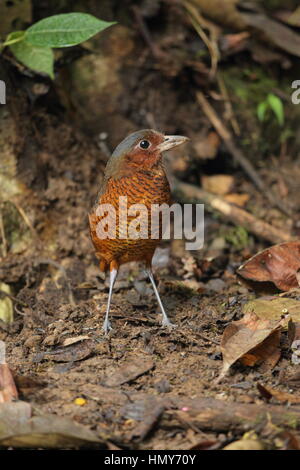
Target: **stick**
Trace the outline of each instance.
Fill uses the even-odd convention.
[[[176,180],[174,189],[181,192],[187,199],[199,200],[208,206],[208,210],[212,211],[217,209],[217,211],[236,225],[240,225],[246,228],[250,232],[261,238],[262,238],[274,244],[283,242],[290,241],[292,237],[289,231],[282,231],[263,221],[258,219],[248,212],[226,201],[220,197],[206,191],[193,185],[180,182]]]
[[[6,296],[17,303],[25,307],[29,307],[29,305],[21,300],[14,296],[9,293],[5,292],[4,290],[0,289],[0,298],[1,300],[2,296]]]
[[[184,1],[183,3],[188,12],[191,22],[195,29],[198,34],[207,47],[210,54],[211,60],[211,69],[210,73],[213,78],[217,71],[218,62],[220,57],[218,46],[218,39],[220,30],[217,26],[206,19],[201,15],[195,6],[188,1]],[[208,29],[210,33],[210,37],[208,37],[203,28]]]
[[[175,411],[171,410],[165,413],[162,418],[160,424],[161,428],[173,429],[179,426],[185,426],[184,422],[190,422],[200,430],[218,432],[225,432],[229,431],[238,432],[244,432],[250,429],[259,430],[268,423],[272,423],[273,426],[296,429],[300,429],[300,411],[299,407],[288,408],[283,406],[273,405],[266,405],[246,404],[236,403],[209,398],[204,398],[186,399],[183,404],[182,398],[172,398],[172,402],[179,409]],[[182,411],[182,407],[186,407],[186,411]],[[170,419],[170,414],[174,418]]]
[[[152,39],[149,30],[146,25],[144,21],[140,10],[138,6],[132,6],[131,8],[135,16],[136,21],[142,35],[151,52],[155,59],[159,60],[166,56],[166,55]]]
[[[246,157],[241,150],[235,143],[233,138],[230,132],[221,121],[212,107],[201,91],[197,91],[196,96],[197,100],[209,120],[223,140],[226,147],[230,154],[232,154],[234,158],[248,175],[258,189],[262,191],[271,203],[273,205],[279,208],[285,215],[291,215],[289,210],[273,195],[271,191],[267,189],[263,181],[250,161]]]
[[[0,234],[2,241],[2,254],[4,259],[7,255],[7,242],[5,234],[4,224],[3,221],[2,208],[0,208]]]

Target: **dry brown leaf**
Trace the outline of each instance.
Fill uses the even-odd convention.
[[[250,32],[244,31],[244,32],[231,34],[224,34],[222,37],[222,51],[226,51],[227,52],[229,50],[233,51],[238,52],[242,50],[246,47],[247,40],[250,36]]]
[[[279,321],[263,320],[259,319],[254,313],[250,312],[245,315],[241,320],[234,322],[227,326],[223,334],[221,342],[221,349],[223,357],[223,366],[219,377],[217,383],[223,378],[231,366],[238,360],[245,358],[247,365],[253,365],[259,362],[263,362],[269,359],[272,368],[279,358],[278,351],[279,336],[276,333],[282,328],[283,324],[287,322],[287,318]],[[263,344],[267,339],[267,343]]]
[[[220,138],[216,132],[212,131],[212,132],[208,133],[208,135],[200,140],[195,140],[194,144],[193,145],[197,157],[201,159],[214,159],[217,155],[220,144],[221,143]]]
[[[300,240],[295,241],[285,242],[271,247],[257,254],[251,258],[237,270],[237,274],[248,280],[259,282],[273,282],[277,288],[284,291],[288,291],[293,288],[300,286],[297,278],[297,274],[300,269]]]
[[[94,433],[84,426],[75,422],[68,418],[64,418],[56,415],[50,415],[32,416],[32,407],[27,403],[20,401],[12,403],[4,403],[0,405],[0,446],[10,447],[33,448],[75,448],[83,446],[95,444],[99,445],[101,442]]]
[[[286,430],[283,431],[277,435],[277,441],[279,438],[282,444],[280,447],[280,450],[300,450],[300,442],[298,438],[295,434],[290,431]]]
[[[83,335],[75,337],[67,338],[63,341],[62,346],[66,347],[76,343],[81,342],[81,341],[90,339],[89,336],[83,336]]]
[[[246,354],[240,359],[243,364],[247,366],[253,366],[257,364],[257,363],[261,363],[259,370],[263,373],[269,370],[272,370],[278,362],[280,358],[281,354],[280,346],[280,330],[275,330],[269,337],[264,340],[262,344],[258,346],[252,351]]]
[[[263,384],[258,384],[257,387],[262,396],[263,396],[269,400],[272,397],[279,401],[283,402],[287,402],[297,404],[295,403],[300,403],[300,395],[296,395],[278,390],[275,389],[271,387],[262,385]]]
[[[294,26],[296,26],[300,27],[300,6],[298,6],[294,12],[290,15],[288,19],[288,23]]]
[[[3,363],[4,364],[0,364],[0,403],[9,402],[18,398],[18,393],[10,370],[7,364]]]
[[[79,361],[85,359],[91,355],[94,349],[94,341],[90,340],[85,340],[79,343],[73,344],[68,346],[60,347],[50,352],[47,352],[44,357],[49,360],[57,362],[70,362]]]
[[[253,313],[262,320],[275,320],[279,321],[282,317],[288,314],[291,319],[295,322],[300,321],[300,300],[275,296],[269,296],[256,299],[248,302],[244,305],[242,310],[244,314]]]
[[[244,207],[249,200],[250,196],[249,194],[241,194],[235,193],[231,193],[226,195],[225,194],[224,199],[227,201],[240,207]]]
[[[239,450],[237,451],[244,450],[264,450],[264,446],[259,440],[255,439],[243,439],[236,441],[229,444],[222,449],[225,450]]]
[[[230,175],[226,175],[221,174],[217,175],[207,176],[202,176],[201,180],[203,189],[204,189],[212,193],[220,195],[224,195],[230,192],[234,184],[234,178]]]

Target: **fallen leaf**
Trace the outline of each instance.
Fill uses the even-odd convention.
[[[7,364],[5,362],[4,364],[0,364],[0,403],[9,402],[18,398],[18,393],[10,370]]]
[[[79,336],[75,337],[67,338],[63,341],[62,346],[66,347],[76,343],[81,342],[81,341],[90,339],[89,336]]]
[[[240,207],[244,207],[249,200],[251,195],[247,194],[231,193],[226,195],[225,194],[224,199],[227,201]]]
[[[260,319],[252,312],[245,315],[241,320],[234,322],[227,326],[223,334],[221,342],[221,349],[223,357],[223,366],[220,374],[217,380],[217,384],[223,378],[229,369],[237,360],[244,359],[247,365],[252,365],[270,359],[270,354],[272,357],[271,365],[275,365],[279,358],[280,354],[278,356],[279,337],[277,333],[282,327],[287,318],[279,321],[265,320]]]
[[[291,15],[288,19],[288,23],[294,26],[296,26],[300,27],[300,6],[297,7],[297,8]]]
[[[245,48],[247,43],[247,38],[248,40],[250,36],[250,32],[245,31],[244,32],[231,34],[224,34],[221,39],[221,41],[222,51],[227,52],[228,50],[231,52],[239,52]]]
[[[5,323],[9,324],[13,322],[13,304],[11,299],[0,292],[0,320],[1,320]],[[2,282],[0,282],[0,291],[6,292],[6,293],[10,294],[11,292],[10,286]]]
[[[230,175],[226,175],[221,174],[217,175],[207,176],[202,176],[201,180],[203,189],[204,189],[212,193],[220,195],[224,195],[230,192],[234,184],[234,178]]]
[[[195,139],[193,146],[196,153],[196,156],[201,159],[214,159],[217,155],[220,144],[221,143],[220,138],[216,132],[212,131],[213,132],[208,133],[208,135],[203,138],[197,140]]]
[[[264,445],[259,440],[255,439],[243,439],[236,441],[229,444],[222,449],[223,450],[239,450],[237,451],[244,450],[264,450]]]
[[[254,349],[255,350],[245,354],[240,360],[244,365],[252,367],[258,363],[260,363],[259,372],[263,373],[273,369],[278,362],[280,358],[281,354],[280,346],[280,330],[275,330],[269,337],[265,339],[261,345],[258,346]]]
[[[300,450],[300,443],[297,437],[291,432],[287,430],[284,431],[278,434],[277,438],[279,438],[282,442],[282,446],[281,444],[280,450]]]
[[[284,291],[288,291],[293,288],[299,287],[299,282],[297,278],[297,274],[300,269],[300,240],[297,241],[287,242],[275,245],[257,254],[251,258],[237,270],[237,274],[248,280],[262,282],[273,282],[277,288]]]
[[[12,403],[4,403],[0,405],[0,445],[5,447],[38,448],[75,448],[85,446],[97,445],[102,444],[101,448],[104,448],[103,443],[99,440],[95,434],[86,427],[70,419],[61,417],[56,415],[46,415],[32,416],[32,407],[27,403],[20,401]]]
[[[90,340],[86,340],[79,343],[74,344],[61,348],[57,348],[51,352],[47,352],[44,356],[44,358],[52,361],[59,362],[72,362],[79,361],[85,359],[91,355],[94,349],[94,341]]]
[[[262,385],[263,384],[257,384],[257,387],[262,396],[263,396],[269,400],[272,397],[281,402],[298,403],[300,403],[300,395],[296,395],[278,390],[275,389],[271,387]]]
[[[253,313],[262,320],[280,320],[284,316],[288,314],[293,321],[296,322],[300,321],[300,300],[275,296],[272,296],[264,298],[259,298],[248,302],[244,305],[242,310],[244,314]]]
[[[148,360],[140,357],[136,357],[122,365],[121,367],[116,370],[108,377],[104,381],[104,385],[110,387],[118,386],[125,383],[130,382],[134,380],[138,377],[146,373],[154,367],[154,364],[152,360]]]

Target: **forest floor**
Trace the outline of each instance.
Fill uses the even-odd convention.
[[[8,256],[1,264],[1,279],[18,287],[17,315],[11,327],[1,323],[0,336],[7,348],[7,361],[13,373],[21,399],[32,404],[41,413],[51,413],[70,418],[93,429],[102,439],[122,448],[179,449],[202,448],[220,448],[243,435],[247,428],[234,430],[226,424],[213,431],[203,430],[191,422],[172,415],[172,411],[189,409],[191,399],[195,401],[210,398],[221,400],[227,408],[231,403],[265,405],[265,401],[257,387],[258,383],[285,391],[291,390],[287,377],[295,375],[295,366],[291,364],[286,332],[281,339],[282,356],[275,368],[261,372],[259,366],[250,368],[237,363],[220,384],[215,381],[222,369],[221,338],[226,325],[243,317],[242,307],[255,296],[254,292],[238,280],[235,273],[240,264],[262,246],[252,240],[241,249],[227,242],[220,235],[227,227],[218,218],[206,214],[206,235],[204,249],[199,252],[186,252],[183,241],[172,241],[159,248],[154,260],[155,273],[166,310],[178,328],[168,331],[160,326],[161,316],[153,293],[139,266],[134,264],[123,266],[114,290],[111,312],[113,329],[107,337],[103,335],[102,328],[108,293],[108,287],[99,270],[88,232],[87,215],[93,194],[97,192],[99,183],[95,177],[94,150],[89,153],[85,142],[78,145],[66,126],[52,126],[48,132],[55,133],[49,141],[68,154],[68,160],[53,156],[53,147],[49,150],[51,182],[46,191],[39,191],[39,205],[47,208],[46,220],[50,232],[55,229],[57,234],[54,265],[53,260],[38,255],[40,239],[33,248],[36,254]],[[263,200],[253,189],[252,199],[263,212]],[[268,445],[272,447],[279,431],[266,433]],[[259,437],[265,428],[260,425],[256,431]],[[84,398],[83,405],[77,404],[77,398]]]
[[[100,272],[89,235],[87,216],[101,184],[104,166],[111,151],[130,131],[153,126],[167,133],[189,135],[190,144],[165,157],[169,175],[197,186],[205,184],[202,178],[220,174],[230,176],[232,181],[226,195],[242,196],[242,209],[280,230],[299,238],[299,189],[300,173],[297,143],[273,138],[281,133],[274,117],[262,125],[255,116],[256,105],[234,95],[229,83],[238,88],[241,82],[254,95],[261,90],[255,87],[263,82],[263,97],[269,90],[268,73],[272,78],[272,87],[279,87],[280,65],[254,64],[247,47],[228,56],[221,65],[232,101],[225,101],[210,81],[209,60],[189,60],[203,45],[195,31],[171,11],[167,28],[156,27],[155,42],[162,48],[175,44],[169,56],[158,59],[140,37],[140,31],[122,27],[104,35],[99,47],[104,57],[84,52],[74,73],[61,71],[54,86],[43,78],[14,70],[14,85],[19,89],[13,113],[0,115],[4,120],[14,120],[16,132],[17,177],[27,186],[22,195],[0,206],[7,240],[1,246],[0,280],[11,287],[14,307],[14,321],[9,325],[0,319],[0,338],[6,345],[6,360],[11,370],[21,400],[31,405],[35,416],[46,415],[68,418],[89,428],[105,449],[220,449],[239,439],[256,448],[277,449],[300,449],[299,366],[292,362],[287,328],[283,329],[280,340],[280,358],[271,365],[234,363],[223,379],[218,381],[222,368],[221,340],[226,327],[245,317],[243,307],[260,294],[237,277],[236,271],[246,260],[271,244],[206,207],[205,218],[205,241],[203,250],[187,252],[181,240],[166,242],[158,250],[154,260],[154,271],[165,308],[176,327],[170,331],[160,326],[161,317],[153,292],[140,266],[133,264],[122,267],[113,295],[111,311],[112,330],[108,336],[103,335],[102,326],[108,295],[108,284]],[[219,109],[222,121],[232,132],[263,181],[287,206],[291,215],[286,215],[266,198],[237,164],[194,97],[200,88]],[[267,393],[266,388],[295,396],[293,404]],[[288,115],[287,136],[297,120],[295,115]],[[299,289],[285,295],[300,301]],[[0,144],[14,139],[0,132]],[[225,118],[223,112],[229,103],[233,108]]]

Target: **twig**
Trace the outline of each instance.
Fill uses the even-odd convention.
[[[219,72],[217,75],[217,79],[219,88],[224,100],[225,108],[227,114],[230,121],[235,134],[239,136],[241,134],[240,127],[236,118],[234,114],[232,106],[228,92],[223,78],[221,74]]]
[[[166,54],[156,45],[152,39],[149,31],[143,19],[142,15],[138,6],[132,6],[131,8],[135,16],[137,24],[144,39],[146,43],[150,49],[154,57],[158,60],[159,60],[166,56]]]
[[[271,204],[278,207],[283,213],[290,216],[290,211],[273,195],[271,191],[267,189],[263,181],[251,163],[237,146],[230,132],[221,121],[212,107],[201,91],[197,91],[196,96],[197,100],[206,115],[222,139],[230,154],[232,154],[234,158],[248,175],[253,182],[262,193],[266,195]]]
[[[39,238],[37,234],[27,215],[23,209],[19,204],[14,201],[10,200],[9,202],[11,202],[16,208],[23,219],[25,223],[29,229],[31,233],[35,239],[39,240]]]
[[[0,289],[0,299],[2,295],[9,297],[10,299],[21,305],[25,307],[29,307],[30,306],[26,303],[22,301],[16,297],[12,295],[11,294],[4,291],[5,290]]]
[[[210,398],[199,398],[191,399],[179,397],[173,397],[172,401],[177,410],[172,411],[175,418],[171,419],[171,412],[164,413],[161,420],[160,427],[167,430],[176,428],[176,425],[187,427],[192,424],[199,429],[203,431],[224,432],[244,432],[250,429],[260,429],[265,427],[266,423],[271,422],[275,426],[296,429],[300,429],[300,412],[299,408],[295,407],[288,408],[283,406],[273,405],[264,405],[236,403]],[[178,420],[179,416],[184,418],[184,420]],[[183,406],[187,411],[182,411]],[[188,424],[183,423],[188,420]]]
[[[279,243],[289,241],[292,239],[291,235],[288,231],[284,232],[263,221],[258,219],[248,212],[234,205],[229,203],[220,197],[206,191],[193,185],[176,181],[175,182],[174,189],[180,191],[186,198],[194,200],[199,200],[207,204],[209,211],[216,210],[226,218],[235,224],[243,226],[250,232],[261,238],[273,243]]]
[[[2,241],[2,254],[4,259],[7,255],[7,242],[5,234],[4,224],[3,221],[2,208],[0,208],[0,234]]]
[[[211,69],[210,74],[214,77],[216,73],[219,57],[220,56],[218,46],[217,40],[219,28],[215,25],[207,20],[203,18],[196,8],[188,1],[184,1],[183,3],[187,11],[190,18],[192,24],[198,34],[204,43],[207,47],[210,54],[211,60]],[[208,29],[210,33],[210,37],[208,37],[203,28]]]

